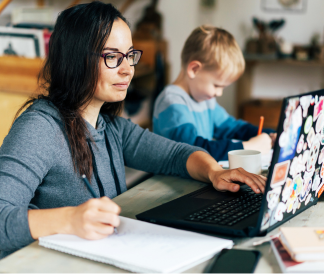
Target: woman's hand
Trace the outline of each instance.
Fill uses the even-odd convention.
[[[85,239],[92,240],[96,240],[104,238],[109,235],[114,233],[114,227],[118,227],[120,223],[119,217],[118,216],[121,210],[119,206],[107,197],[103,197],[98,199],[91,199],[84,203],[78,206],[71,209],[68,215],[70,220],[70,226],[68,229],[69,234],[73,234]]]
[[[251,187],[252,190],[256,193],[264,193],[266,181],[267,178],[263,176],[250,173],[246,171],[242,168],[238,168],[236,169],[226,170],[214,171],[210,173],[210,179],[215,189],[221,191],[227,191],[236,192],[240,189],[240,185],[234,182],[239,182],[244,183]]]
[[[65,207],[49,209],[28,210],[28,217],[30,232],[33,239],[37,239],[41,237],[60,233],[65,234],[73,234],[85,239],[92,240],[103,239],[114,232],[114,227],[118,227],[120,223],[119,217],[118,216],[121,210],[118,205],[107,197],[103,197],[96,199],[91,199],[84,203],[76,207]]]

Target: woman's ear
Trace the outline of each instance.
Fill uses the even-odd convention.
[[[194,60],[195,61],[191,61],[187,66],[187,74],[190,79],[194,79],[199,71],[202,69],[202,63],[198,61]]]

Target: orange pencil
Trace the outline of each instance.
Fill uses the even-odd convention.
[[[264,117],[262,116],[260,116],[260,119],[258,131],[258,134],[259,136],[262,132],[263,127]]]

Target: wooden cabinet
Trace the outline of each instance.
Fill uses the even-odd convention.
[[[0,147],[4,138],[8,133],[16,113],[21,106],[26,102],[29,97],[38,93],[37,88],[37,77],[43,63],[44,59],[32,59],[9,56],[0,57],[0,133]]]

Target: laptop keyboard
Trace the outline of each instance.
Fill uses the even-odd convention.
[[[243,192],[242,195],[229,201],[217,202],[216,203],[189,215],[185,220],[204,223],[217,224],[225,226],[231,226],[241,221],[251,215],[260,210],[261,203],[263,195],[255,193],[250,189]]]

